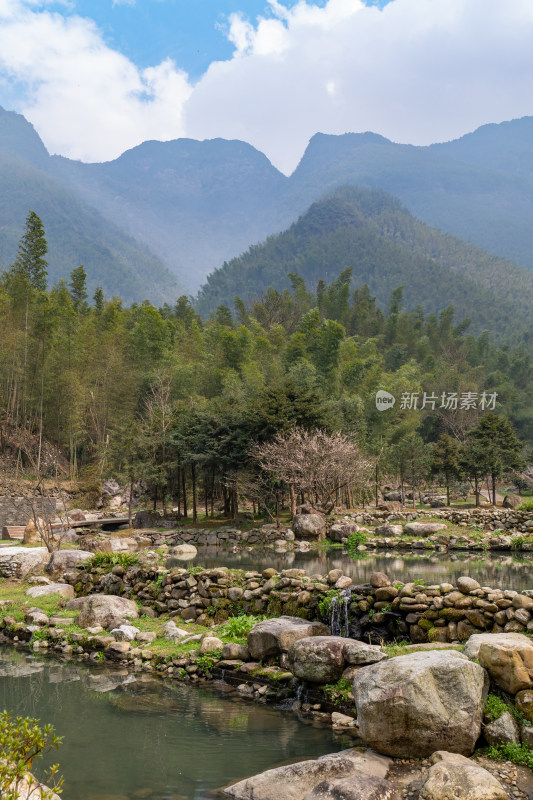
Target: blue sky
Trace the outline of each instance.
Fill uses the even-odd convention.
[[[33,124],[50,152],[86,161],[107,161],[147,139],[169,140],[181,137],[242,139],[256,146],[287,174],[295,168],[310,138],[317,132],[336,134],[372,130],[400,143],[424,144],[456,138],[484,124],[533,114],[533,2],[523,0],[0,0],[0,106],[20,112]]]
[[[71,7],[79,14],[93,19],[99,25],[107,40],[141,67],[148,67],[168,56],[188,72],[192,79],[198,79],[212,61],[230,59],[234,48],[223,33],[227,28],[230,15],[239,13],[252,22],[259,16],[271,16],[272,12],[265,0],[173,0],[138,0],[131,2],[124,0],[114,3],[109,0],[78,0]],[[391,0],[367,0],[367,5],[382,7]],[[312,0],[313,5],[325,7],[327,0]]]

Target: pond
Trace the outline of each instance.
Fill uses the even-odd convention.
[[[64,800],[212,800],[218,787],[286,761],[316,756],[342,749],[342,742],[331,730],[316,723],[302,721],[291,711],[280,711],[266,705],[258,705],[235,696],[222,685],[218,687],[165,682],[145,673],[129,676],[125,670],[56,661],[50,657],[36,657],[28,652],[0,646],[0,709],[6,708],[17,715],[37,717],[42,724],[51,723],[64,741],[50,762],[59,761],[64,780]]]
[[[458,552],[430,553],[426,552],[418,554],[381,551],[377,553],[363,553],[354,561],[345,550],[338,548],[327,551],[317,550],[281,553],[267,548],[251,548],[236,552],[229,548],[207,546],[198,548],[198,554],[191,563],[207,567],[226,566],[232,568],[262,570],[269,566],[279,570],[289,568],[304,568],[309,575],[319,574],[324,575],[331,569],[340,568],[357,583],[368,583],[373,572],[384,571],[392,581],[408,582],[416,579],[432,584],[444,582],[454,583],[459,576],[467,575],[478,581],[481,585],[520,591],[533,588],[533,560],[530,556],[479,552],[471,553]],[[167,565],[182,565],[187,562],[169,559]]]

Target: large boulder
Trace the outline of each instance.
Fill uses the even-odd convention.
[[[291,672],[298,678],[314,683],[336,683],[340,678],[344,670],[343,638],[338,636],[318,636],[316,637],[307,637],[295,642],[288,651],[288,666]]]
[[[533,645],[527,637],[523,637],[527,643],[512,641],[502,641],[499,635],[490,640],[482,642],[478,655],[479,662],[489,673],[492,680],[505,691],[513,695],[522,690],[530,688],[533,684]]]
[[[79,609],[77,623],[80,627],[87,628],[99,625],[106,629],[115,618],[137,619],[139,615],[137,603],[125,598],[111,595],[95,594],[87,597],[77,598],[66,603],[67,609]]]
[[[484,699],[486,694],[486,674],[483,668],[456,651],[439,650],[415,652],[361,668],[356,674],[353,685],[360,735],[371,746],[379,752],[398,757],[426,757],[440,748],[470,756],[480,734]]]
[[[330,632],[330,628],[319,622],[309,622],[298,617],[284,616],[258,622],[248,634],[247,643],[253,660],[259,660],[272,657],[288,651],[291,646],[298,640],[306,637],[317,636],[327,636]]]
[[[289,669],[298,678],[314,683],[334,683],[338,681],[347,665],[361,665],[375,663],[388,657],[379,648],[359,641],[337,636],[315,636],[298,640],[290,648],[287,655]]]
[[[323,781],[306,794],[303,800],[400,800],[400,793],[391,782],[385,779],[361,773],[344,778],[327,780]]]
[[[403,527],[399,524],[382,524],[384,525],[377,526],[375,530],[375,534],[380,537],[390,538],[391,537],[397,537],[401,536],[403,532]]]
[[[428,522],[408,522],[404,527],[404,534],[427,537],[447,527],[444,523]]]
[[[360,777],[370,775],[381,779],[385,777],[390,766],[390,760],[370,752],[362,753],[356,750],[349,749],[341,752],[325,756],[315,760],[308,760],[268,770],[260,774],[234,784],[224,790],[224,794],[237,800],[296,800],[304,800],[320,783],[337,778],[351,778],[355,783]],[[366,800],[371,800],[369,794],[360,796]]]
[[[514,646],[527,646],[532,644],[531,640],[522,633],[488,633],[474,634],[470,636],[465,645],[462,653],[471,659],[478,659],[480,647],[484,643],[499,644]]]
[[[297,539],[316,540],[320,540],[325,538],[326,523],[323,517],[318,514],[299,514],[294,517],[291,527]]]
[[[43,542],[39,529],[35,523],[34,520],[30,519],[27,524],[24,531],[23,540],[22,540],[24,545],[41,545]],[[38,523],[44,531],[45,528],[45,524],[43,520],[39,518]]]
[[[499,781],[480,765],[458,754],[449,752],[435,752],[431,759],[433,763],[420,792],[420,800],[509,800],[509,796]]]
[[[11,578],[21,578],[33,572],[42,570],[49,559],[49,553],[46,547],[27,548],[20,546],[0,548],[0,577]]]
[[[77,566],[92,557],[93,553],[82,550],[61,550],[53,552],[46,567],[46,571],[50,573],[60,573],[75,570]]]
[[[73,587],[69,584],[63,583],[51,583],[51,584],[40,586],[35,586],[30,588],[26,591],[26,595],[33,598],[51,595],[52,594],[58,594],[70,600],[74,598],[75,594]]]
[[[346,522],[337,522],[330,527],[328,533],[328,538],[332,541],[340,543],[347,538],[353,533],[359,530],[359,526],[355,524],[351,524]]]
[[[520,496],[513,494],[506,494],[501,505],[505,508],[510,509],[517,509],[524,502]]]
[[[187,561],[192,559],[196,557],[198,553],[197,549],[194,545],[187,543],[183,543],[172,547],[168,550],[168,555],[179,560]]]

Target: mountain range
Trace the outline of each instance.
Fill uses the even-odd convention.
[[[0,198],[0,256],[4,267],[13,259],[28,209],[41,215],[47,232],[51,281],[67,277],[71,269],[83,262],[92,288],[101,284],[107,295],[117,294],[128,300],[173,301],[179,293],[195,293],[215,269],[245,252],[252,245],[289,228],[321,197],[342,186],[357,186],[383,190],[395,196],[414,217],[493,254],[533,270],[533,117],[483,127],[457,140],[425,147],[397,144],[373,133],[334,135],[316,134],[311,140],[297,168],[290,177],[278,172],[263,154],[244,142],[217,139],[202,142],[186,139],[164,142],[146,142],[103,164],[87,164],[49,155],[35,130],[22,116],[0,109],[0,178],[4,189]],[[468,264],[459,277],[508,296],[503,276],[507,269],[521,286],[527,281],[523,270],[515,273],[509,264],[469,248],[460,255]],[[210,307],[214,283],[211,279],[199,299]],[[432,255],[414,249],[415,257],[432,259]]]

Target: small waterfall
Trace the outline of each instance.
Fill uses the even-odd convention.
[[[340,591],[338,596],[332,598],[331,604],[330,623],[331,635],[349,637],[349,611],[348,609],[352,592],[350,587]]]

